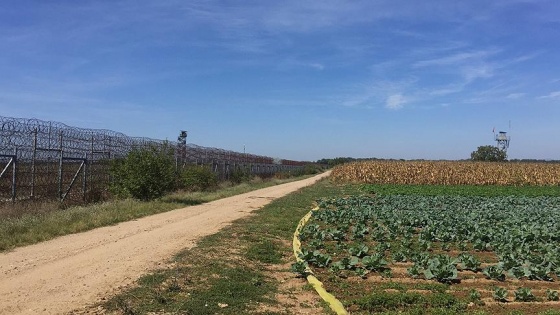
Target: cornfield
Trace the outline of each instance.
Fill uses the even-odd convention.
[[[334,181],[339,182],[378,184],[403,184],[426,185],[480,185],[545,186],[560,185],[560,164],[532,163],[461,162],[457,161],[363,161],[338,166],[333,169],[331,177]]]

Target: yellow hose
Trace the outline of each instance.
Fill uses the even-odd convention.
[[[323,300],[327,302],[332,310],[338,315],[347,315],[348,313],[345,309],[341,302],[335,297],[324,289],[323,285],[316,277],[312,275],[312,271],[308,266],[307,273],[308,273],[307,280],[314,288]],[[301,231],[305,225],[311,217],[313,211],[316,211],[320,208],[316,207],[311,211],[304,216],[300,221],[294,233],[293,240],[293,249],[295,257],[297,262],[303,261],[299,255],[301,252],[301,243],[299,239],[299,235]]]

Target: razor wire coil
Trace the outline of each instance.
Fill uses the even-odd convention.
[[[174,147],[174,157],[179,168],[188,165],[209,165],[222,178],[235,168],[244,167],[253,173],[259,174],[290,170],[302,167],[303,163],[295,161],[280,160],[269,157],[189,144],[185,140],[176,142],[140,137],[131,137],[119,132],[102,129],[89,129],[69,126],[62,123],[35,119],[15,118],[0,116],[0,190],[0,200],[37,199],[56,199],[93,200],[105,194],[110,181],[109,162],[114,159],[123,158],[132,150],[149,146],[161,147],[168,144]],[[81,189],[76,188],[80,180]]]

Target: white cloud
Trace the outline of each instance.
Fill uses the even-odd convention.
[[[537,98],[541,99],[560,99],[560,91],[556,91],[552,92],[547,95],[541,96]]]
[[[458,93],[462,91],[466,85],[462,84],[458,84],[458,85],[449,86],[436,89],[430,91],[428,94],[432,96],[444,96],[450,94]]]
[[[385,107],[392,110],[398,110],[402,108],[403,108],[403,106],[407,101],[405,97],[401,94],[395,94],[391,95],[387,98]]]
[[[485,50],[470,52],[464,52],[444,57],[426,60],[422,60],[414,63],[413,67],[440,66],[446,66],[460,64],[473,60],[480,60],[495,54],[500,51],[493,49],[495,50]]]
[[[341,102],[342,105],[346,107],[353,107],[363,105],[371,101],[376,95],[374,91],[365,91],[360,94],[354,95],[353,95],[347,99]]]
[[[284,71],[290,71],[290,70],[303,68],[306,69],[312,69],[317,71],[321,71],[326,68],[324,64],[319,62],[315,62],[305,61],[301,60],[298,56],[294,57],[288,57],[277,64],[277,68]]]
[[[506,98],[511,99],[517,99],[521,98],[527,94],[525,93],[512,93],[508,95],[507,94]]]
[[[391,104],[396,107],[391,109],[399,109],[406,102],[408,102],[412,99],[409,96],[405,98],[402,94],[413,95],[416,100],[415,91],[415,87],[418,82],[417,78],[411,76],[399,81],[383,80],[379,79],[372,83],[370,82],[365,82],[361,84],[346,87],[340,99],[339,104],[343,106],[350,107],[375,108],[383,105],[388,108],[391,108],[387,101],[391,99]],[[400,105],[395,103],[398,99],[394,95],[400,95]]]
[[[513,63],[518,63],[523,62],[534,59],[540,55],[541,55],[541,52],[536,52],[534,53],[523,55],[512,60]]]
[[[326,67],[322,64],[318,63],[312,63],[310,64],[309,65],[309,66],[317,70],[324,70],[325,68]]]
[[[456,83],[451,88],[445,87],[438,89],[430,93],[432,95],[445,95],[460,92],[469,84],[475,80],[494,77],[496,70],[504,66],[499,63],[487,60],[502,51],[496,48],[471,51],[457,52],[441,57],[422,60],[413,63],[412,68],[419,69],[430,67],[437,67],[439,72],[458,75],[462,80]]]
[[[468,66],[463,68],[462,70],[462,74],[465,79],[467,82],[471,82],[479,78],[489,78],[493,76],[494,74],[494,67],[491,67],[493,66],[486,64],[482,64],[484,65],[472,66]]]

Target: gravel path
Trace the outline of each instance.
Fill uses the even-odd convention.
[[[0,314],[64,314],[101,300],[136,280],[140,276],[164,263],[176,253],[185,248],[192,248],[201,237],[215,233],[223,227],[280,197],[284,196],[329,175],[327,172],[308,179],[275,186],[195,206],[184,208],[82,233],[60,237],[50,241],[16,249],[10,252],[0,254]]]

